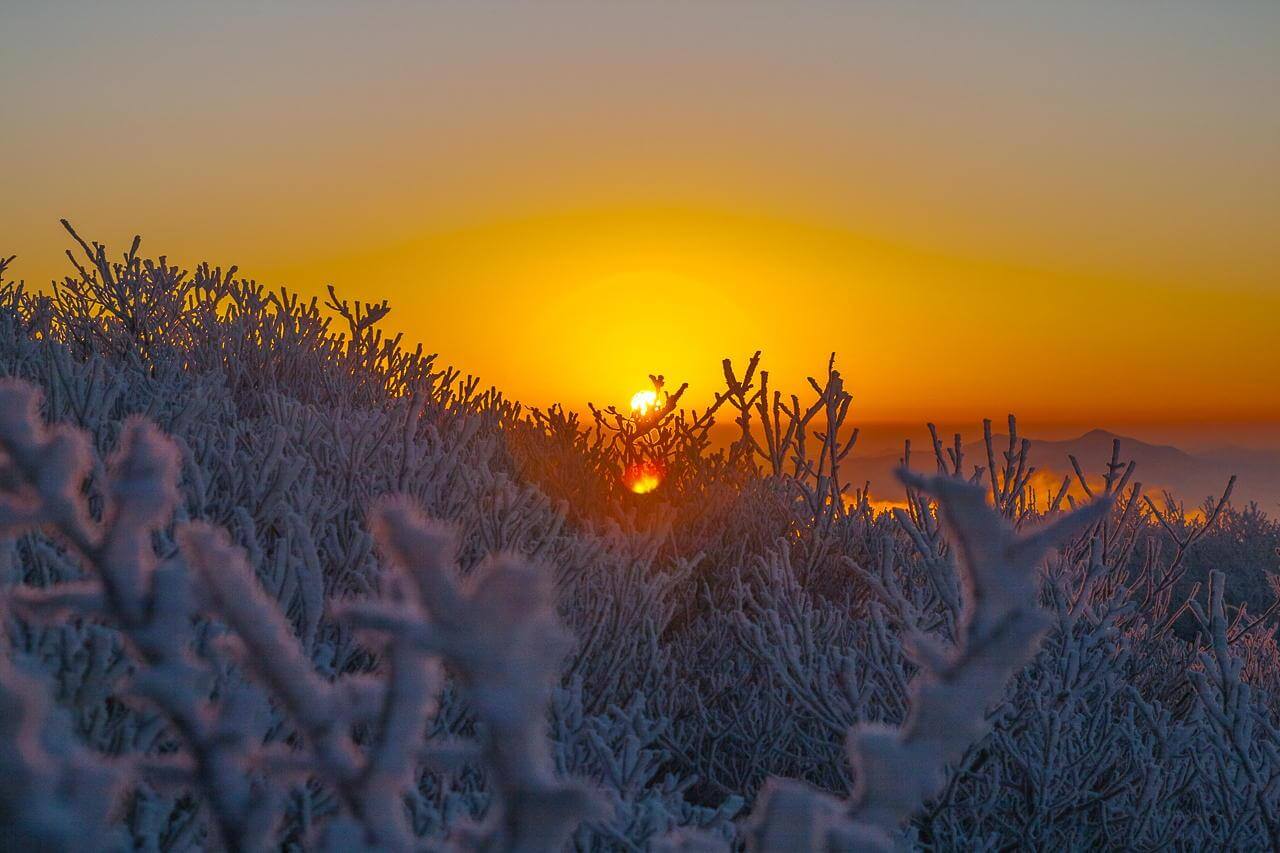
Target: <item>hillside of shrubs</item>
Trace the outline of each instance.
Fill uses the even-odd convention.
[[[899,506],[878,510],[846,472],[858,446],[850,391],[858,365],[823,364],[805,389],[775,389],[759,352],[724,361],[724,383],[704,409],[688,407],[684,388],[653,375],[654,404],[644,410],[529,408],[382,330],[387,303],[301,297],[207,264],[191,270],[83,240],[69,227],[68,277],[51,288],[26,288],[0,258],[0,845],[12,850],[376,850],[1280,850],[1280,656],[1275,641],[1280,525],[1254,506],[1233,505],[1229,481],[1216,497],[1149,495],[1118,443],[1109,458],[1069,460],[1076,474],[1044,494],[1014,420],[985,426],[986,454],[972,459],[959,435],[903,449]]]

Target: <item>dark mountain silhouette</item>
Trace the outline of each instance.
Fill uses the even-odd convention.
[[[1047,489],[1072,472],[1070,457],[1074,456],[1092,484],[1100,480],[1112,455],[1114,441],[1120,440],[1120,461],[1136,461],[1135,481],[1143,483],[1145,492],[1157,497],[1165,489],[1192,508],[1208,497],[1218,497],[1232,474],[1238,477],[1232,500],[1238,507],[1253,500],[1270,513],[1280,509],[1280,451],[1230,447],[1201,452],[1188,452],[1173,446],[1153,444],[1096,428],[1073,439],[1042,441],[1030,436],[1029,464],[1037,468],[1039,482]],[[902,494],[893,475],[903,455],[900,451],[850,458],[851,481],[858,485],[870,479],[872,496],[881,500],[893,499]],[[980,440],[963,444],[966,473],[975,465],[987,466],[986,444]],[[934,455],[928,444],[912,443],[911,468],[930,472],[934,467]],[[1002,452],[1008,448],[1008,435],[995,435],[996,465],[1002,464]]]

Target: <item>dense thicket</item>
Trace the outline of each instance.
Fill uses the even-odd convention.
[[[973,465],[956,442],[910,454],[902,509],[877,513],[844,474],[858,434],[847,426],[851,399],[833,362],[802,396],[774,391],[757,354],[737,369],[725,361],[725,386],[705,411],[685,410],[654,376],[659,405],[651,412],[529,410],[380,331],[387,304],[301,299],[205,265],[189,273],[131,250],[118,260],[75,236],[74,273],[46,295],[0,286],[0,420],[0,549],[7,651],[0,673],[0,833],[50,847],[298,849],[520,848],[629,849],[876,849],[899,843],[937,849],[1254,849],[1280,846],[1280,671],[1270,607],[1280,528],[1254,507],[1232,508],[1228,492],[1195,513],[1147,496],[1120,448],[1051,494],[1037,494],[1015,424]],[[659,490],[638,496],[627,485],[638,471],[661,474]],[[737,424],[733,442],[712,446],[715,420]]]

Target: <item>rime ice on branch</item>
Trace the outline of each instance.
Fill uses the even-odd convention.
[[[80,555],[93,580],[9,593],[11,604],[28,616],[67,613],[106,619],[123,631],[140,653],[132,691],[160,706],[185,744],[181,755],[139,765],[140,778],[201,788],[225,845],[232,849],[259,849],[280,817],[278,780],[301,774],[321,780],[337,793],[345,816],[327,823],[324,845],[331,849],[411,850],[416,844],[403,798],[416,770],[441,756],[423,741],[441,679],[439,660],[456,669],[480,724],[480,754],[493,773],[498,799],[487,824],[465,832],[467,846],[516,850],[553,850],[598,805],[590,788],[557,779],[545,730],[546,707],[569,641],[559,623],[547,575],[516,558],[500,557],[474,570],[465,584],[457,580],[451,536],[400,502],[385,502],[374,514],[374,534],[395,568],[384,600],[349,603],[340,614],[357,627],[388,633],[385,681],[329,680],[316,673],[275,601],[266,595],[239,548],[209,524],[187,523],[175,531],[181,557],[158,567],[152,544],[175,507],[177,462],[172,444],[143,421],[129,423],[110,473],[103,523],[92,520],[80,487],[91,465],[85,436],[69,427],[45,428],[38,415],[38,392],[22,383],[0,383],[0,436],[6,488],[0,498],[0,531],[7,535],[46,525]],[[102,802],[85,805],[80,790],[52,791],[68,769],[35,747],[43,721],[38,697],[24,698],[33,686],[8,670],[0,670],[0,698],[10,706],[12,780],[25,780],[24,790],[2,800],[17,833],[61,849],[70,845],[57,826],[56,810],[77,811],[76,820],[101,822]],[[209,674],[191,654],[193,593],[233,631],[224,641],[295,721],[300,744],[292,750],[266,746],[230,700],[211,701],[198,684]],[[41,808],[17,808],[32,791],[48,800]],[[105,767],[84,774],[86,787],[111,776]],[[367,725],[377,732],[371,743],[354,735]]]
[[[942,648],[934,639],[921,633],[907,638],[911,655],[922,671],[911,687],[911,711],[901,729],[862,723],[849,732],[849,750],[858,784],[848,804],[789,782],[774,782],[762,792],[750,839],[758,850],[890,850],[894,833],[942,786],[945,771],[987,728],[986,711],[1004,692],[1008,679],[1030,658],[1050,619],[1038,606],[1036,568],[1048,552],[1099,521],[1109,511],[1109,501],[1099,500],[1026,535],[1015,533],[1009,522],[986,503],[984,487],[947,476],[927,478],[902,471],[905,483],[934,496],[958,551],[964,606],[958,645],[953,649]]]
[[[1264,849],[1276,846],[1280,681],[1273,588],[1280,526],[1257,507],[1230,506],[1231,488],[1196,511],[1149,499],[1115,443],[1099,484],[1081,466],[1045,495],[1011,417],[1006,450],[986,423],[987,452],[975,461],[931,431],[938,480],[912,479],[903,509],[877,513],[847,481],[855,437],[845,379],[830,361],[802,396],[777,391],[756,355],[701,412],[678,409],[678,392],[639,419],[581,421],[568,409],[530,410],[380,331],[386,303],[307,300],[206,265],[187,271],[78,240],[76,273],[49,295],[0,281],[0,373],[11,377],[0,394],[0,565],[7,662],[0,670],[0,831],[58,848],[93,838],[116,850],[441,848],[523,844],[582,850],[882,847],[886,842],[949,849],[1019,845],[1036,849]],[[1035,609],[1025,534],[1093,493],[1111,500],[1115,509],[1039,563],[1042,611]],[[658,500],[633,499],[616,476],[633,456],[663,465]],[[716,415],[738,422],[731,445],[711,446]],[[987,484],[996,516],[993,520],[964,483]]]

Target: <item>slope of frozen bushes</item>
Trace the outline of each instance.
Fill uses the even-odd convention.
[[[1275,705],[1280,679],[1268,590],[1229,594],[1239,577],[1268,578],[1273,521],[1211,500],[1198,520],[1145,494],[1120,452],[1050,495],[1036,494],[1015,425],[975,464],[936,437],[923,465],[906,449],[906,495],[905,508],[877,514],[841,472],[857,434],[844,427],[851,400],[833,363],[803,398],[773,391],[756,355],[741,369],[725,363],[725,387],[706,411],[685,411],[655,376],[662,407],[648,415],[527,410],[379,332],[386,304],[305,301],[203,265],[190,274],[132,251],[112,262],[100,246],[78,242],[75,274],[46,296],[3,285],[0,293],[0,486],[0,542],[6,653],[0,661],[0,834],[48,849],[344,849],[806,849],[965,848],[1255,849],[1280,845],[1280,742]],[[663,472],[659,493],[632,496],[624,479],[636,464]],[[739,424],[738,440],[717,450],[708,437],[715,419]],[[1243,555],[1249,562],[1206,567],[1201,554]]]

